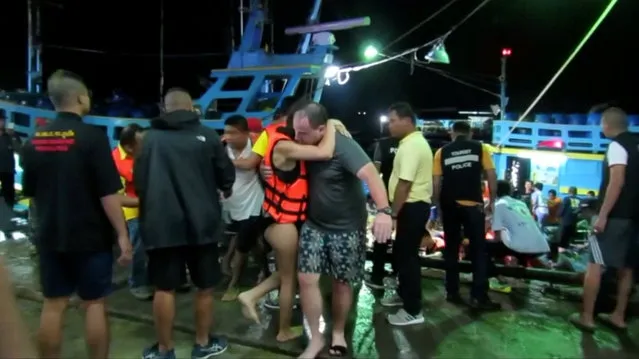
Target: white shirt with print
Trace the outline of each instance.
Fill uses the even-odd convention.
[[[502,242],[510,249],[519,253],[537,254],[550,252],[550,250],[547,240],[532,216],[527,206],[523,201],[517,200],[508,196],[499,199],[495,204],[492,226],[493,231],[500,231]]]
[[[235,221],[239,221],[247,219],[252,216],[260,216],[264,199],[264,192],[259,180],[258,174],[256,169],[246,170],[236,168],[236,178],[232,188],[232,196],[223,202],[224,208],[229,214],[231,220]],[[251,155],[252,147],[250,139],[243,151],[236,157],[230,146],[227,146],[227,153],[232,160],[243,158],[247,158]]]

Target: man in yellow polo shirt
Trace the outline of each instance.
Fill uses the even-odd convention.
[[[434,194],[433,198],[443,222],[446,243],[444,254],[446,265],[446,281],[447,301],[458,304],[464,303],[459,294],[459,248],[462,241],[462,227],[471,244],[469,253],[473,263],[473,285],[471,291],[470,306],[477,309],[498,309],[499,305],[491,301],[487,293],[489,287],[488,280],[489,257],[487,250],[485,235],[485,219],[482,186],[483,176],[487,179],[490,195],[488,207],[492,208],[496,192],[497,178],[490,150],[480,142],[471,139],[471,125],[466,121],[458,121],[453,124],[451,131],[452,142],[437,150],[433,163],[433,176]]]
[[[382,305],[388,307],[401,307],[396,313],[388,316],[389,324],[400,326],[419,324],[424,322],[424,318],[421,312],[421,270],[419,256],[419,249],[429,215],[432,191],[432,165],[433,155],[430,146],[422,134],[416,128],[416,116],[409,104],[405,103],[398,103],[391,106],[389,110],[389,129],[392,136],[401,140],[394,161],[389,183],[389,197],[392,204],[392,215],[396,223],[396,234],[393,246],[393,263],[396,267],[399,283],[396,294],[381,301]]]

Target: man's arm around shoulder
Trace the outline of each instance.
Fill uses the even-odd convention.
[[[212,147],[213,153],[213,163],[215,180],[218,186],[218,188],[223,194],[225,198],[231,197],[232,192],[232,188],[235,181],[235,168],[232,162],[228,156],[219,136],[215,131],[207,128],[207,137]]]

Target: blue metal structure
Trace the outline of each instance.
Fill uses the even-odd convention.
[[[251,0],[249,10],[250,15],[245,27],[244,35],[240,45],[231,55],[226,69],[212,70],[210,75],[211,87],[195,102],[202,115],[204,125],[222,130],[224,119],[233,114],[261,118],[268,122],[273,111],[279,104],[282,98],[300,94],[298,88],[303,80],[308,80],[303,94],[317,101],[321,98],[324,81],[324,70],[332,64],[334,51],[338,48],[330,41],[315,41],[315,35],[324,34],[323,38],[334,39],[332,34],[326,33],[326,29],[341,30],[370,24],[370,19],[353,24],[347,20],[338,29],[334,26],[340,23],[318,24],[322,0],[315,0],[308,19],[308,30],[303,33],[297,53],[291,54],[274,54],[262,48],[263,27],[266,20],[264,11],[260,0]],[[54,119],[55,113],[51,110],[23,101],[0,101],[0,108],[14,125],[17,133],[26,139],[32,135],[36,127],[36,119]],[[114,146],[121,129],[132,122],[146,127],[148,120],[116,117],[86,116],[84,122],[103,128]],[[29,47],[30,55],[33,50],[30,42]]]
[[[530,160],[532,181],[544,183],[544,190],[555,189],[558,193],[565,194],[570,186],[576,186],[580,195],[590,191],[597,193],[601,182],[602,162],[609,140],[604,137],[600,129],[601,114],[535,114],[533,123],[524,121],[517,123],[517,115],[508,113],[504,121],[495,121],[493,125],[493,145],[502,145],[494,150],[494,158],[499,177],[504,178],[513,158]],[[630,131],[639,134],[639,115],[629,115]]]

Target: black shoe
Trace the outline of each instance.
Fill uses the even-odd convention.
[[[477,298],[472,298],[470,301],[469,306],[473,309],[483,311],[489,311],[500,310],[502,305],[498,304],[500,303],[494,302],[488,298],[481,300],[475,299]]]
[[[176,289],[176,292],[181,294],[188,293],[191,291],[191,286],[189,282],[186,282]]]
[[[447,294],[446,299],[446,301],[452,304],[458,305],[462,305],[466,304],[462,297],[458,294]]]

